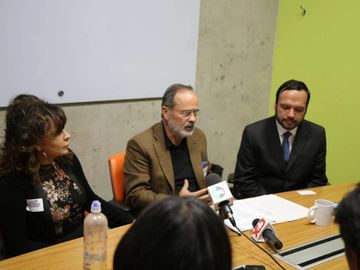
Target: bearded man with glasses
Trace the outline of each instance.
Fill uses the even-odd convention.
[[[167,88],[162,99],[161,110],[161,121],[148,129],[134,136],[127,144],[125,163],[124,168],[126,201],[133,211],[138,212],[151,203],[175,194],[181,197],[195,197],[208,202],[209,200],[205,183],[205,177],[209,169],[209,163],[207,155],[207,143],[205,135],[201,130],[195,127],[199,111],[198,100],[191,86],[180,84],[173,84]]]

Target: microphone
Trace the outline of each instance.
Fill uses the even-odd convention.
[[[210,173],[210,174],[206,176],[205,181],[208,191],[213,203],[218,205],[219,209],[219,212],[223,219],[229,219],[229,220],[234,227],[237,228],[235,220],[233,214],[233,212],[229,204],[229,199],[232,199],[233,197],[227,184],[226,181],[222,181],[218,174],[212,173]]]
[[[264,219],[265,218],[259,219],[258,218],[253,220],[252,224],[254,228],[252,232],[252,237],[258,242],[267,242],[275,251],[280,249],[283,247],[283,243],[278,239],[275,231],[272,225]]]

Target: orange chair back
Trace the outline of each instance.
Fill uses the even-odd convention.
[[[114,196],[114,200],[118,201],[123,202],[125,198],[124,189],[124,175],[123,170],[126,152],[119,152],[116,154],[114,154],[109,157],[109,167],[112,186]]]

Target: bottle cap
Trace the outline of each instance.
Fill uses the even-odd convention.
[[[97,213],[101,212],[101,205],[100,201],[96,200],[95,199],[92,203],[91,208],[91,212],[93,213]]]

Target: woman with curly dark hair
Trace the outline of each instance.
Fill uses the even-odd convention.
[[[64,112],[59,106],[48,103],[32,95],[19,95],[8,106],[6,116],[5,138],[1,148],[0,157],[0,204],[3,205],[0,226],[4,239],[7,252],[11,256],[17,255],[82,236],[82,224],[85,210],[90,211],[91,201],[96,200],[101,200],[103,213],[107,216],[110,228],[133,222],[133,218],[129,214],[98,197],[92,190],[87,181],[79,161],[75,155],[69,148],[70,134],[64,129],[66,122],[66,117]]]

